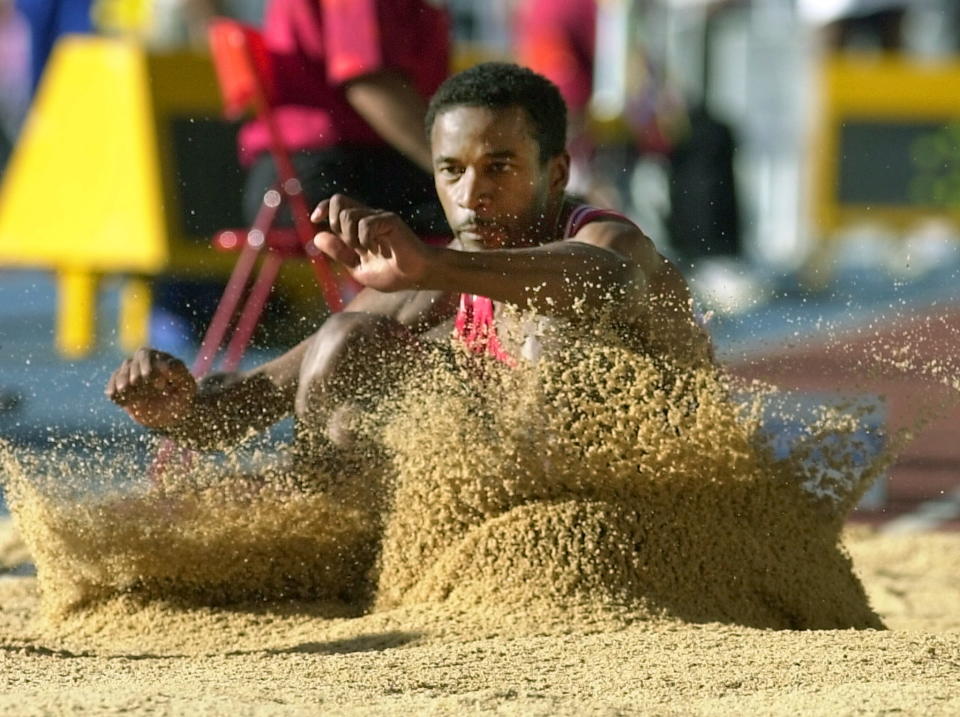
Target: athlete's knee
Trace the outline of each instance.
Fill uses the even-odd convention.
[[[327,390],[334,381],[344,378],[346,383],[352,383],[366,370],[370,369],[384,353],[387,346],[401,334],[402,328],[392,319],[374,314],[340,312],[329,317],[314,336],[301,364],[295,407],[297,415],[302,417],[306,415],[316,394]]]

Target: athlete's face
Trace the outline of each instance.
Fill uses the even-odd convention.
[[[540,162],[538,142],[534,138],[530,120],[525,110],[519,107],[499,109],[458,105],[438,115],[431,130],[431,143],[436,189],[451,228],[466,249],[475,250],[534,245],[559,238],[555,236],[559,205],[568,176],[569,160],[565,153],[544,163]]]

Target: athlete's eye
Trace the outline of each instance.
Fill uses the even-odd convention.
[[[463,173],[462,167],[451,165],[442,165],[436,170],[441,176],[449,178],[455,178],[459,176]]]
[[[512,168],[510,164],[506,162],[495,162],[490,165],[491,171],[498,173],[505,173],[511,171]]]

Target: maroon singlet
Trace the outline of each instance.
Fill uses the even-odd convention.
[[[455,320],[454,335],[465,344],[470,351],[477,354],[486,354],[508,365],[515,365],[515,360],[503,348],[497,335],[494,318],[494,304],[490,298],[472,294],[461,294],[458,309]],[[617,212],[583,204],[575,207],[569,215],[562,238],[567,239],[576,235],[583,226],[597,220],[615,220],[634,224],[628,218]]]

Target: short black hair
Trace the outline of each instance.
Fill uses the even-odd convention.
[[[566,151],[567,108],[558,88],[551,81],[527,68],[511,63],[485,62],[453,75],[443,82],[431,99],[427,111],[425,121],[428,137],[438,116],[449,109],[460,106],[469,106],[502,109],[517,106],[525,110],[534,127],[534,138],[538,143],[541,163]]]

